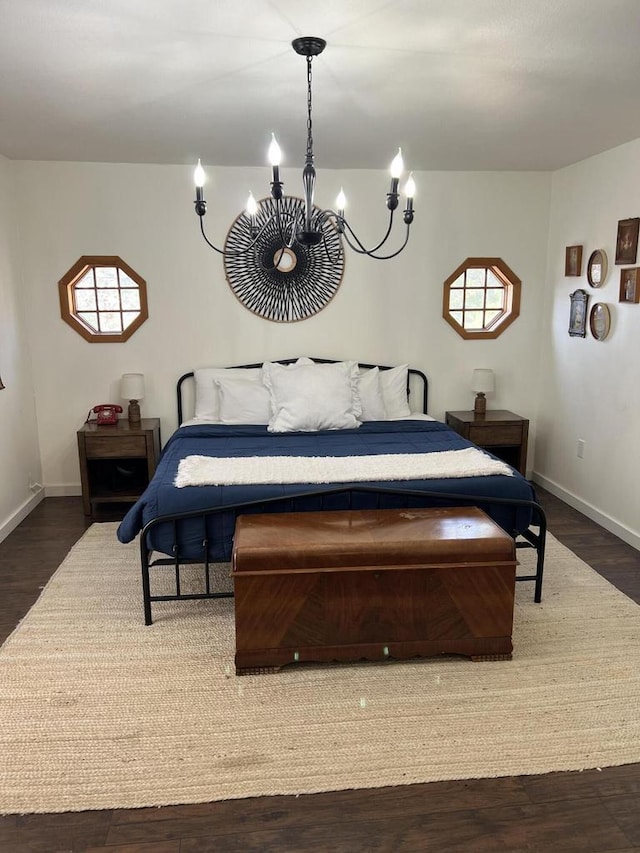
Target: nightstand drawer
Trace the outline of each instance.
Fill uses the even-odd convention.
[[[469,439],[473,442],[482,446],[503,445],[520,445],[522,440],[522,427],[520,423],[515,425],[489,425],[477,426],[471,425],[469,431]]]
[[[147,449],[145,435],[128,435],[120,433],[114,433],[114,437],[99,435],[87,435],[85,439],[86,457],[91,458],[146,457]]]

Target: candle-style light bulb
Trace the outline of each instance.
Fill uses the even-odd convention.
[[[413,200],[416,191],[416,187],[415,182],[413,178],[413,173],[411,172],[408,178],[404,188],[404,192],[407,198]]]
[[[391,179],[390,191],[387,195],[387,207],[391,212],[397,208],[399,199],[398,192],[399,180],[404,168],[401,150],[399,147],[397,154],[393,160],[390,167]]]
[[[198,159],[198,162],[194,172],[194,183],[197,188],[202,188],[206,180],[206,175],[201,163],[201,159]]]
[[[202,166],[200,158],[194,171],[194,181],[196,189],[196,194],[195,209],[197,214],[201,217],[206,214],[206,203],[204,199],[203,187],[206,180],[206,175]]]
[[[399,147],[397,155],[394,158],[391,164],[390,170],[392,179],[399,179],[401,176],[404,169],[404,165],[401,150]]]
[[[282,152],[280,147],[275,137],[274,132],[272,135],[271,142],[268,151],[269,163],[273,166],[280,166],[282,159]]]
[[[406,206],[403,218],[406,225],[411,225],[414,215],[413,210],[414,198],[416,187],[412,172],[411,171],[404,188],[404,192],[406,196]]]
[[[272,169],[272,178],[271,185],[272,197],[278,202],[282,197],[282,183],[280,179],[279,167],[282,159],[282,152],[273,132],[272,137],[268,152],[269,159]]]
[[[250,192],[248,198],[246,206],[246,211],[249,216],[253,218],[257,215],[258,207],[257,203],[254,197],[252,192]]]
[[[343,234],[345,226],[344,213],[346,205],[346,197],[343,188],[341,187],[336,199],[337,216],[336,227],[339,234]]]
[[[246,214],[248,215],[250,222],[250,228],[249,230],[251,238],[254,239],[257,237],[258,233],[257,219],[258,205],[252,193],[250,191],[246,205]]]

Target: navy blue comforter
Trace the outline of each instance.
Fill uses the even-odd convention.
[[[436,421],[407,420],[364,423],[359,429],[298,433],[272,434],[263,426],[233,426],[215,425],[189,426],[178,429],[165,446],[155,474],[147,489],[121,522],[117,534],[121,542],[131,542],[147,523],[158,517],[274,498],[289,499],[272,507],[271,511],[308,511],[321,509],[364,508],[376,506],[376,496],[364,493],[348,494],[349,484],[339,483],[342,493],[323,497],[295,497],[310,490],[316,493],[337,488],[333,486],[290,484],[284,485],[200,486],[177,488],[173,485],[181,458],[192,455],[223,457],[246,456],[349,456],[382,453],[424,453],[460,449],[473,445],[444,424]],[[209,516],[206,522],[191,518],[177,525],[167,522],[152,527],[146,535],[151,549],[173,555],[175,545],[182,559],[201,559],[204,539],[212,560],[230,560],[236,512],[232,509]],[[518,472],[513,476],[488,476],[467,478],[377,482],[352,484],[355,488],[365,485],[381,490],[420,490],[472,497],[479,496],[535,501],[533,488]],[[526,529],[531,521],[531,508],[475,501],[511,534]],[[377,505],[381,507],[450,505],[452,500],[383,494]]]

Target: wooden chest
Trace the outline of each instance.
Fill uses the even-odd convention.
[[[312,512],[239,516],[237,521],[233,551],[236,633],[236,670],[238,674],[275,669],[294,661],[346,661],[458,654],[477,659],[511,658],[516,559],[514,540],[478,508],[457,508]]]

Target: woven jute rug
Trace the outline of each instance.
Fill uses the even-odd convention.
[[[640,608],[553,539],[548,544],[543,603],[535,605],[531,583],[517,585],[513,661],[474,663],[458,656],[397,662],[291,666],[276,674],[235,677],[233,600],[154,604],[154,625],[143,625],[138,548],[117,543],[114,524],[93,525],[69,554],[32,609],[0,650],[0,811],[31,813],[138,807],[247,797],[582,769],[640,761]],[[523,563],[532,560],[533,552],[518,551]]]

